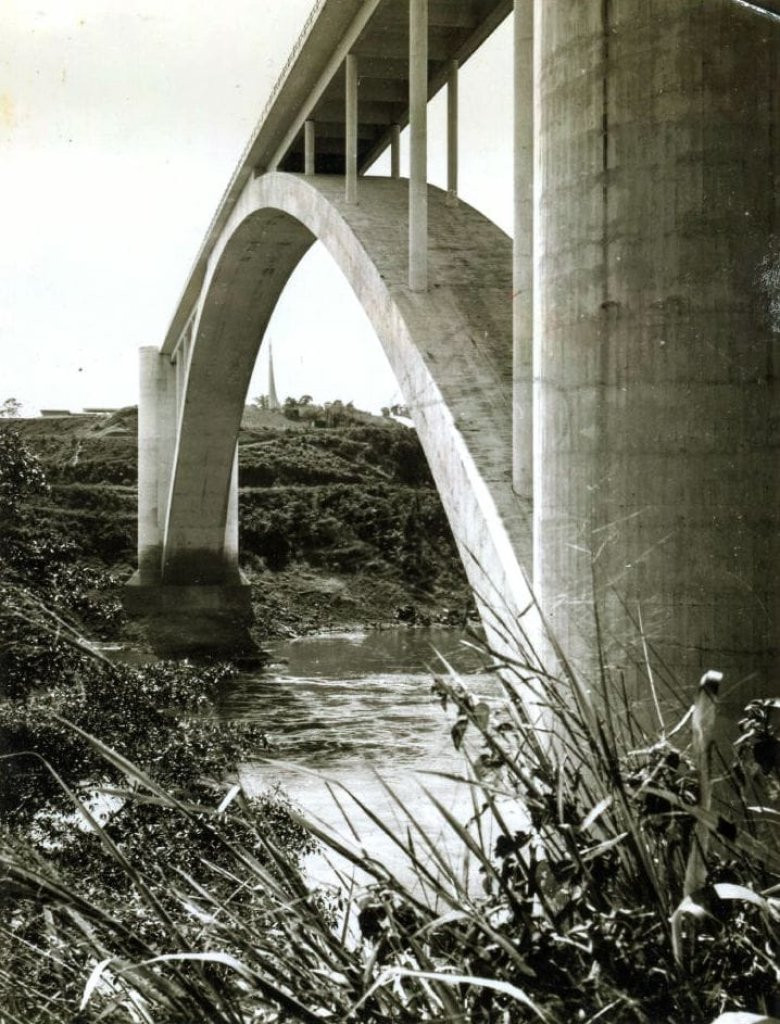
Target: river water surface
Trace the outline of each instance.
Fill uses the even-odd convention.
[[[463,821],[469,816],[471,805],[467,786],[428,773],[465,774],[465,762],[451,744],[452,709],[445,713],[431,691],[432,673],[446,671],[437,651],[457,666],[470,690],[491,701],[499,697],[499,685],[491,675],[479,671],[484,659],[463,645],[460,633],[447,629],[413,630],[401,628],[382,631],[340,633],[312,636],[278,644],[271,649],[272,663],[263,671],[241,675],[224,695],[220,713],[225,720],[253,721],[264,730],[269,746],[257,752],[262,761],[249,763],[242,768],[242,783],[251,793],[279,784],[303,810],[352,843],[356,841],[328,790],[325,777],[350,789],[397,833],[403,835],[407,826],[379,778],[397,792],[418,823],[454,856],[461,846],[422,789],[423,785]],[[360,837],[359,845],[395,870],[405,875],[405,862],[386,835],[346,798],[350,819]],[[309,869],[315,873],[322,867],[312,862]]]

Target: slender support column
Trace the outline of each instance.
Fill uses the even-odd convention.
[[[176,400],[176,407],[177,423],[181,415],[185,378],[185,363],[184,358],[183,345],[180,345],[175,355],[173,364],[175,372]]]
[[[394,124],[391,129],[391,177],[397,180],[400,176],[400,125]]]
[[[410,0],[409,106],[410,116],[410,173],[409,196],[409,286],[412,291],[426,291],[428,286],[427,251],[427,150],[428,36],[428,0]]]
[[[190,325],[176,353],[176,407],[177,423],[182,410],[186,385],[188,367],[192,343],[192,335],[193,327]]]
[[[199,651],[234,653],[253,648],[246,626],[251,618],[250,588],[243,583],[238,569],[238,466],[236,449],[233,459],[227,502],[224,547],[221,555],[225,571],[221,579],[202,578],[202,566],[197,547],[191,554],[188,573],[169,580],[163,566],[166,526],[169,511],[173,463],[177,440],[177,365],[152,346],[140,351],[140,389],[138,418],[138,570],[123,591],[123,604],[130,615],[144,621],[144,633],[155,652],[168,656]],[[179,376],[186,378],[189,343],[182,342],[178,351]],[[197,520],[191,526],[191,534],[197,539]]]
[[[175,441],[176,421],[176,372],[168,356],[163,356],[156,347],[142,347],[140,351],[140,368],[138,420],[138,579],[141,584],[158,582],[160,577],[162,540]]]
[[[447,86],[447,199],[450,204],[456,202],[458,191],[458,80],[459,64],[457,60],[452,60],[449,64]]]
[[[514,234],[513,257],[513,482],[516,493],[531,503],[533,484],[533,331],[534,151],[534,0],[515,0],[514,11]],[[531,572],[530,558],[525,567]]]
[[[358,77],[357,58],[350,53],[346,58],[345,65],[346,87],[346,175],[345,198],[348,203],[357,203],[357,138],[358,116]]]
[[[228,569],[238,573],[238,550],[239,546],[238,525],[238,446],[236,446],[233,462],[231,477],[229,485],[225,537],[225,562]]]
[[[314,122],[309,120],[304,123],[304,173],[312,176],[315,172],[315,127]]]

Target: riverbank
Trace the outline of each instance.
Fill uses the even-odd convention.
[[[456,625],[477,618],[470,593],[440,502],[414,431],[391,417],[376,417],[336,402],[324,407],[294,404],[283,412],[247,407],[239,441],[240,541],[242,572],[252,588],[253,621],[249,635],[258,647],[273,639],[337,629],[438,624]],[[39,458],[51,488],[47,494],[36,496],[31,512],[73,547],[76,561],[104,580],[93,588],[93,599],[106,605],[107,613],[97,625],[102,639],[139,645],[148,642],[144,629],[119,611],[122,588],[135,567],[136,475],[136,411],[131,407],[105,416],[78,415],[13,421],[14,426]]]
[[[469,595],[464,598],[447,586],[421,595],[394,580],[360,572],[348,575],[322,574],[303,564],[278,573],[261,572],[249,574],[248,579],[252,585],[255,620],[252,633],[260,643],[275,639],[354,629],[382,630],[403,626],[424,628],[432,625],[461,626],[477,620]]]

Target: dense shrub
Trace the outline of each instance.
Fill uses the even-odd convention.
[[[39,502],[52,493],[39,460],[16,431],[0,429],[0,494],[5,494],[0,511],[0,663],[0,689],[7,694],[18,692],[24,681],[38,677],[32,663],[62,664],[56,651],[40,641],[36,623],[43,620],[50,625],[62,619],[61,630],[80,622],[99,632],[110,627],[122,613],[118,601],[110,595],[116,581],[107,572],[84,564],[84,552],[56,518],[41,514]]]
[[[16,527],[20,518],[24,500],[31,494],[46,493],[48,488],[44,473],[39,461],[28,444],[23,441],[17,429],[3,425],[0,429],[0,523],[3,527],[3,535]]]
[[[435,492],[379,484],[357,487],[336,484],[317,488],[295,487],[243,490],[240,511],[241,544],[243,549],[263,556],[269,568],[284,568],[292,558],[339,569],[344,560],[344,551],[355,552],[347,571],[352,571],[379,558],[392,570],[409,580],[431,583],[442,570],[450,571],[457,558],[448,522]]]

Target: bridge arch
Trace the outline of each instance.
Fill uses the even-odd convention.
[[[531,501],[518,497],[512,489],[512,242],[501,230],[465,203],[448,203],[444,192],[429,186],[430,290],[412,293],[406,284],[407,183],[396,179],[363,178],[359,204],[345,204],[341,178],[269,173],[252,181],[235,207],[208,261],[184,372],[179,374],[173,451],[156,459],[170,480],[157,510],[158,529],[152,552],[139,552],[140,582],[179,592],[239,585],[236,545],[231,539],[231,510],[235,480],[234,454],[246,394],[264,331],[285,284],[307,249],[319,238],[340,267],[377,332],[411,413],[469,577],[493,641],[500,644],[508,620],[515,620],[531,601],[522,567],[531,562]]]

